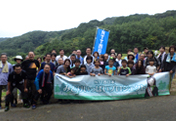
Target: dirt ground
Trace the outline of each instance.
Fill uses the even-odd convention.
[[[27,109],[22,107],[22,103],[18,104],[18,107],[14,108],[11,108],[8,112],[4,112],[3,108],[0,111],[0,121],[39,121],[37,120],[45,121],[49,121],[47,120],[54,121],[96,121],[112,121],[116,120],[121,121],[176,121],[175,109],[176,105],[175,101],[176,99],[176,79],[174,79],[172,83],[171,90],[171,94],[170,96],[166,96],[156,97],[144,99],[132,99],[128,100],[112,101],[100,101],[94,102],[96,101],[80,102],[74,102],[66,104],[62,104],[58,103],[56,99],[52,98],[51,103],[52,104],[46,105],[38,105],[37,109],[33,110],[31,108]]]
[[[176,75],[174,79],[173,79],[170,91],[171,94],[169,95],[175,96],[176,94]],[[5,97],[6,96],[3,96],[2,97],[2,108],[4,108],[5,103],[4,105]],[[19,102],[18,106],[22,105],[21,102],[22,104],[22,100],[18,99],[18,104]],[[54,99],[52,99],[52,103],[56,102],[56,100]],[[4,94],[5,95],[6,92],[3,92]],[[5,91],[5,90],[4,89],[4,91]],[[52,96],[52,98],[53,98],[53,97]]]

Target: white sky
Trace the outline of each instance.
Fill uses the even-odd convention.
[[[88,22],[91,20],[96,19],[100,21],[108,17],[121,16],[126,16],[137,13],[142,14],[151,14],[162,13],[168,10],[176,10],[176,0],[0,0],[0,37],[9,37],[18,36],[27,32],[35,30],[52,31],[56,31],[73,28],[79,26],[80,23],[84,22]]]

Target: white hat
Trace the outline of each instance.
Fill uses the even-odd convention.
[[[22,56],[18,55],[14,58],[15,62],[17,60],[22,60],[23,62],[23,60]]]

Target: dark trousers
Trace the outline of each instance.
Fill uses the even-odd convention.
[[[50,98],[52,94],[52,84],[47,84],[43,87],[42,88],[42,94],[39,94],[38,90],[37,92],[36,90],[36,95],[35,93],[33,104],[37,104],[38,99],[41,95],[41,99],[45,105],[46,104],[49,103]]]
[[[7,90],[7,86],[5,85],[0,85],[0,107],[1,105],[2,100],[1,99],[2,95],[2,91],[3,87],[6,87],[6,91]]]
[[[34,97],[36,93],[36,87],[34,83],[35,80],[29,80],[28,78],[27,83],[28,93],[28,97],[31,102],[32,105],[33,103]]]
[[[11,93],[7,95],[6,96],[6,100],[5,98],[6,102],[6,106],[9,106],[9,102],[11,102],[13,98],[13,96],[12,92],[15,87],[21,91],[23,99],[23,103],[26,104],[27,103],[28,105],[28,93],[24,92],[24,88],[23,84],[18,84],[14,86],[11,86],[11,90],[10,88]]]

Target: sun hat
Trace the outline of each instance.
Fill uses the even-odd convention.
[[[133,56],[133,61],[135,58],[134,53],[133,52],[129,52],[128,55],[128,59],[129,57],[129,56]]]
[[[19,60],[23,61],[23,60],[22,56],[18,55],[14,58],[14,61]]]

